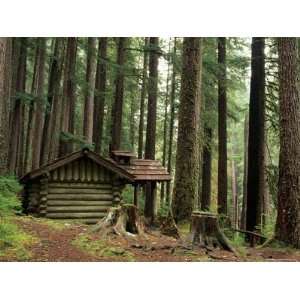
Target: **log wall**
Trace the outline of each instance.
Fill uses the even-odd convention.
[[[95,223],[106,214],[107,210],[113,205],[117,204],[121,199],[121,193],[122,185],[117,177],[110,171],[92,161],[88,158],[83,158],[56,169],[49,173],[47,178],[41,178],[39,184],[31,184],[29,190],[30,203],[35,206],[39,205],[39,215],[54,219],[70,220],[71,219],[85,222],[90,224]]]

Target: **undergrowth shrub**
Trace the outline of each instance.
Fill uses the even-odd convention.
[[[17,195],[21,191],[21,187],[15,178],[11,176],[1,176],[0,179],[0,258],[16,260],[28,260],[30,255],[26,249],[26,245],[30,244],[34,241],[33,237],[23,232],[17,225],[13,223],[13,219],[11,217],[16,213],[21,212],[21,202]]]
[[[21,202],[17,196],[17,193],[20,192],[21,188],[20,184],[17,181],[14,177],[10,176],[0,176],[0,217],[11,215],[17,212],[21,212],[22,207],[21,206]]]

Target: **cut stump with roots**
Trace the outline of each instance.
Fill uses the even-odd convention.
[[[160,220],[160,232],[164,235],[172,237],[176,239],[180,239],[180,236],[178,228],[171,213],[168,214],[168,215]]]
[[[114,234],[126,237],[133,237],[139,235],[144,235],[144,225],[139,216],[138,211],[136,206],[131,204],[122,204],[121,206],[115,207],[111,207],[108,212],[106,216],[102,219],[95,225],[93,226],[92,231],[94,232],[98,232],[102,237],[106,237],[110,234]]]
[[[234,248],[221,230],[219,226],[218,220],[218,216],[215,214],[207,212],[193,212],[191,218],[191,232],[188,237],[187,242],[193,246],[198,246],[210,249],[218,248],[233,252],[238,257],[238,252]]]

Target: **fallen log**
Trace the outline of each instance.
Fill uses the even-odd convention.
[[[264,244],[268,239],[268,238],[256,232],[246,231],[248,230],[236,229],[231,229],[237,232],[239,232],[245,234],[246,238],[249,242],[251,247],[253,247],[257,245],[258,244]]]
[[[197,246],[208,249],[220,248],[234,253],[237,257],[239,255],[235,248],[231,244],[230,242],[221,230],[219,226],[218,219],[218,215],[208,212],[202,212],[193,212],[191,218],[191,232],[187,239],[187,243],[192,245],[192,247]]]

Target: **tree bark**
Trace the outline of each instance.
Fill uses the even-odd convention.
[[[14,91],[14,99],[15,97],[14,105],[12,111],[12,116],[13,128],[14,134],[11,134],[9,156],[9,167],[10,173],[20,176],[23,171],[24,147],[24,105],[21,94],[25,93],[26,79],[26,70],[27,48],[27,38],[16,38],[16,42],[19,43],[20,49],[19,54],[14,62],[16,69],[16,79],[14,83],[16,85],[12,88]]]
[[[265,68],[264,47],[265,43],[264,38],[252,38],[252,45],[251,79],[250,94],[249,117],[249,129],[248,152],[248,162],[251,162],[251,168],[248,168],[247,185],[247,189],[246,230],[251,231],[255,231],[261,224],[261,203],[263,203],[264,191],[264,171],[265,135]]]
[[[60,83],[57,87],[56,91],[53,98],[53,111],[51,115],[52,119],[51,122],[50,135],[51,139],[50,144],[49,156],[48,161],[52,161],[58,157],[59,155],[60,141],[60,137],[62,125],[61,122],[62,122],[63,104],[64,99],[62,98],[61,91],[61,87],[62,75],[64,67],[65,59],[66,59],[65,55],[66,49],[66,39],[62,38],[61,42],[63,47],[59,53],[59,59],[58,57],[59,64],[58,68],[57,79]]]
[[[169,59],[168,64],[167,74],[166,85],[166,90],[164,108],[164,117],[163,136],[163,149],[162,164],[165,168],[166,167],[167,149],[167,143],[168,119],[168,115],[169,97],[170,99],[169,91],[170,71],[171,62]],[[161,205],[163,205],[165,201],[165,189],[166,185],[163,181],[161,184],[161,197],[160,202],[161,200]],[[171,38],[169,42],[169,47],[168,54],[170,54],[171,46]]]
[[[11,52],[11,74],[10,89],[9,118],[9,131],[8,135],[11,136],[12,130],[14,131],[15,127],[14,125],[15,121],[14,119],[15,115],[14,114],[15,110],[14,109],[17,102],[16,97],[17,92],[17,88],[18,66],[19,62],[21,47],[20,38],[15,37],[11,39],[11,43],[12,47]],[[10,167],[11,157],[11,153],[9,149],[9,169]],[[15,157],[14,163],[16,163],[16,159]],[[11,145],[9,148],[11,149]]]
[[[36,90],[35,97],[36,95],[35,106],[35,121],[33,133],[33,137],[34,141],[33,140],[32,155],[32,169],[37,169],[40,165],[41,150],[42,144],[42,139],[44,122],[45,102],[43,98],[44,84],[45,63],[46,47],[46,38],[39,38],[39,50],[38,54],[39,60],[37,68],[37,73]]]
[[[198,144],[198,137],[199,107],[200,101],[199,97],[201,54],[201,38],[184,38],[183,45],[183,58],[182,67],[181,90],[179,111],[178,118],[178,136],[177,145],[176,168],[172,207],[173,215],[176,222],[190,218],[196,198],[197,190],[197,167],[195,162],[198,158],[199,145]]]
[[[107,42],[108,38],[102,37],[104,38],[99,38],[98,55],[95,88],[95,92],[94,101],[95,105],[94,114],[94,124],[93,141],[95,144],[95,152],[101,153],[102,149],[101,145],[103,137],[103,128],[105,100],[106,96],[105,97],[106,87],[106,77],[107,69],[106,65],[107,53]]]
[[[140,111],[139,128],[138,149],[138,158],[142,158],[143,156],[144,135],[144,125],[145,105],[145,101],[147,90],[147,80],[148,62],[149,52],[148,50],[149,38],[145,37],[144,51],[143,68],[142,83],[140,101]]]
[[[124,70],[126,58],[125,51],[126,53],[126,48],[127,38],[121,36],[118,40],[118,44],[117,59],[118,69],[115,82],[115,100],[114,105],[112,111],[112,131],[111,150],[120,150],[121,144],[122,120],[123,115],[123,111],[124,77]]]
[[[11,38],[0,38],[0,119],[0,176],[7,174],[8,170],[8,161],[9,139],[8,135],[9,129],[9,105],[10,97],[11,75],[11,60],[12,42]]]
[[[243,198],[241,216],[240,227],[242,230],[246,230],[246,218],[247,198],[247,185],[248,165],[248,147],[249,127],[249,122],[248,113],[245,117],[244,124],[244,168],[243,175]]]
[[[150,37],[149,44],[150,49],[149,62],[149,70],[148,93],[148,104],[147,125],[146,136],[145,155],[145,159],[155,159],[156,132],[156,124],[157,102],[158,76],[158,58],[159,38],[155,37]],[[153,183],[146,184],[146,196],[144,213],[146,218],[148,218],[150,223],[154,222],[155,208],[155,194],[156,190]]]
[[[63,95],[63,105],[61,117],[61,132],[68,133],[74,135],[75,131],[75,110],[76,102],[75,91],[76,87],[75,82],[76,60],[77,52],[77,39],[71,37],[67,39],[67,43],[66,56],[64,70]],[[60,143],[60,156],[64,155],[73,151],[74,148],[73,141],[61,140]]]
[[[204,129],[205,139],[205,143],[203,147],[203,154],[202,175],[202,187],[201,206],[201,210],[205,211],[209,211],[210,210],[211,200],[211,179],[212,157],[211,147],[212,141],[212,129],[205,125]]]
[[[97,61],[96,50],[96,45],[97,39],[90,37],[88,39],[87,60],[86,81],[87,87],[86,85],[86,90],[84,108],[84,115],[83,134],[87,143],[92,144],[93,140],[93,123],[94,101],[95,79]]]
[[[279,95],[280,123],[280,144],[279,167],[278,200],[278,209],[275,235],[277,239],[298,248],[300,247],[300,185],[299,181],[300,175],[300,106],[299,83],[299,71],[297,57],[297,42],[296,38],[278,38],[279,62],[279,80],[280,84]]]
[[[174,43],[172,61],[172,76],[171,83],[170,104],[170,113],[169,134],[168,156],[168,158],[167,169],[170,175],[172,175],[172,171],[173,145],[174,127],[175,113],[175,105],[176,83],[176,75],[177,75],[175,63],[176,63],[176,51],[177,49],[176,38],[174,38]],[[168,205],[170,204],[171,194],[171,181],[168,181],[166,185],[166,204]]]
[[[226,38],[221,36],[218,40],[218,63],[219,67],[218,84],[218,144],[219,142],[218,149],[218,213],[226,215],[227,213],[227,88],[226,79],[227,81],[226,68]]]
[[[234,159],[232,159],[231,164],[231,168],[232,176],[231,174],[232,187],[231,185],[232,191],[232,224],[234,229],[238,229],[238,202],[237,185],[237,181],[236,168]]]
[[[25,159],[25,164],[24,169],[25,173],[31,171],[32,167],[32,148],[33,138],[35,119],[35,99],[32,99],[29,106],[28,118],[27,123],[26,138]],[[31,87],[31,92],[30,90],[32,97],[34,94],[36,89],[37,75],[37,71],[39,60],[39,55],[38,57],[39,49],[39,39],[35,39],[35,52],[34,65],[32,78]]]
[[[129,124],[129,143],[131,152],[135,153],[135,131],[136,126],[135,123],[136,105],[136,99],[132,94],[130,101],[130,105]],[[136,87],[134,85],[132,88],[128,88],[131,89],[136,89]]]
[[[263,228],[266,224],[267,224],[270,216],[270,193],[267,173],[267,169],[269,162],[268,156],[267,151],[268,153],[267,147],[267,143],[265,143],[265,148],[264,146],[265,151],[265,155],[264,174],[264,194],[263,201],[261,209],[262,213],[262,220],[261,220]],[[265,135],[267,136],[266,132]]]
[[[50,67],[48,84],[47,107],[45,117],[45,121],[43,135],[43,139],[41,155],[41,163],[46,164],[50,159],[50,158],[54,159],[57,153],[58,137],[59,134],[56,123],[58,123],[58,120],[61,115],[61,99],[59,95],[61,84],[62,64],[63,42],[63,38],[54,38],[54,50],[50,62]]]

